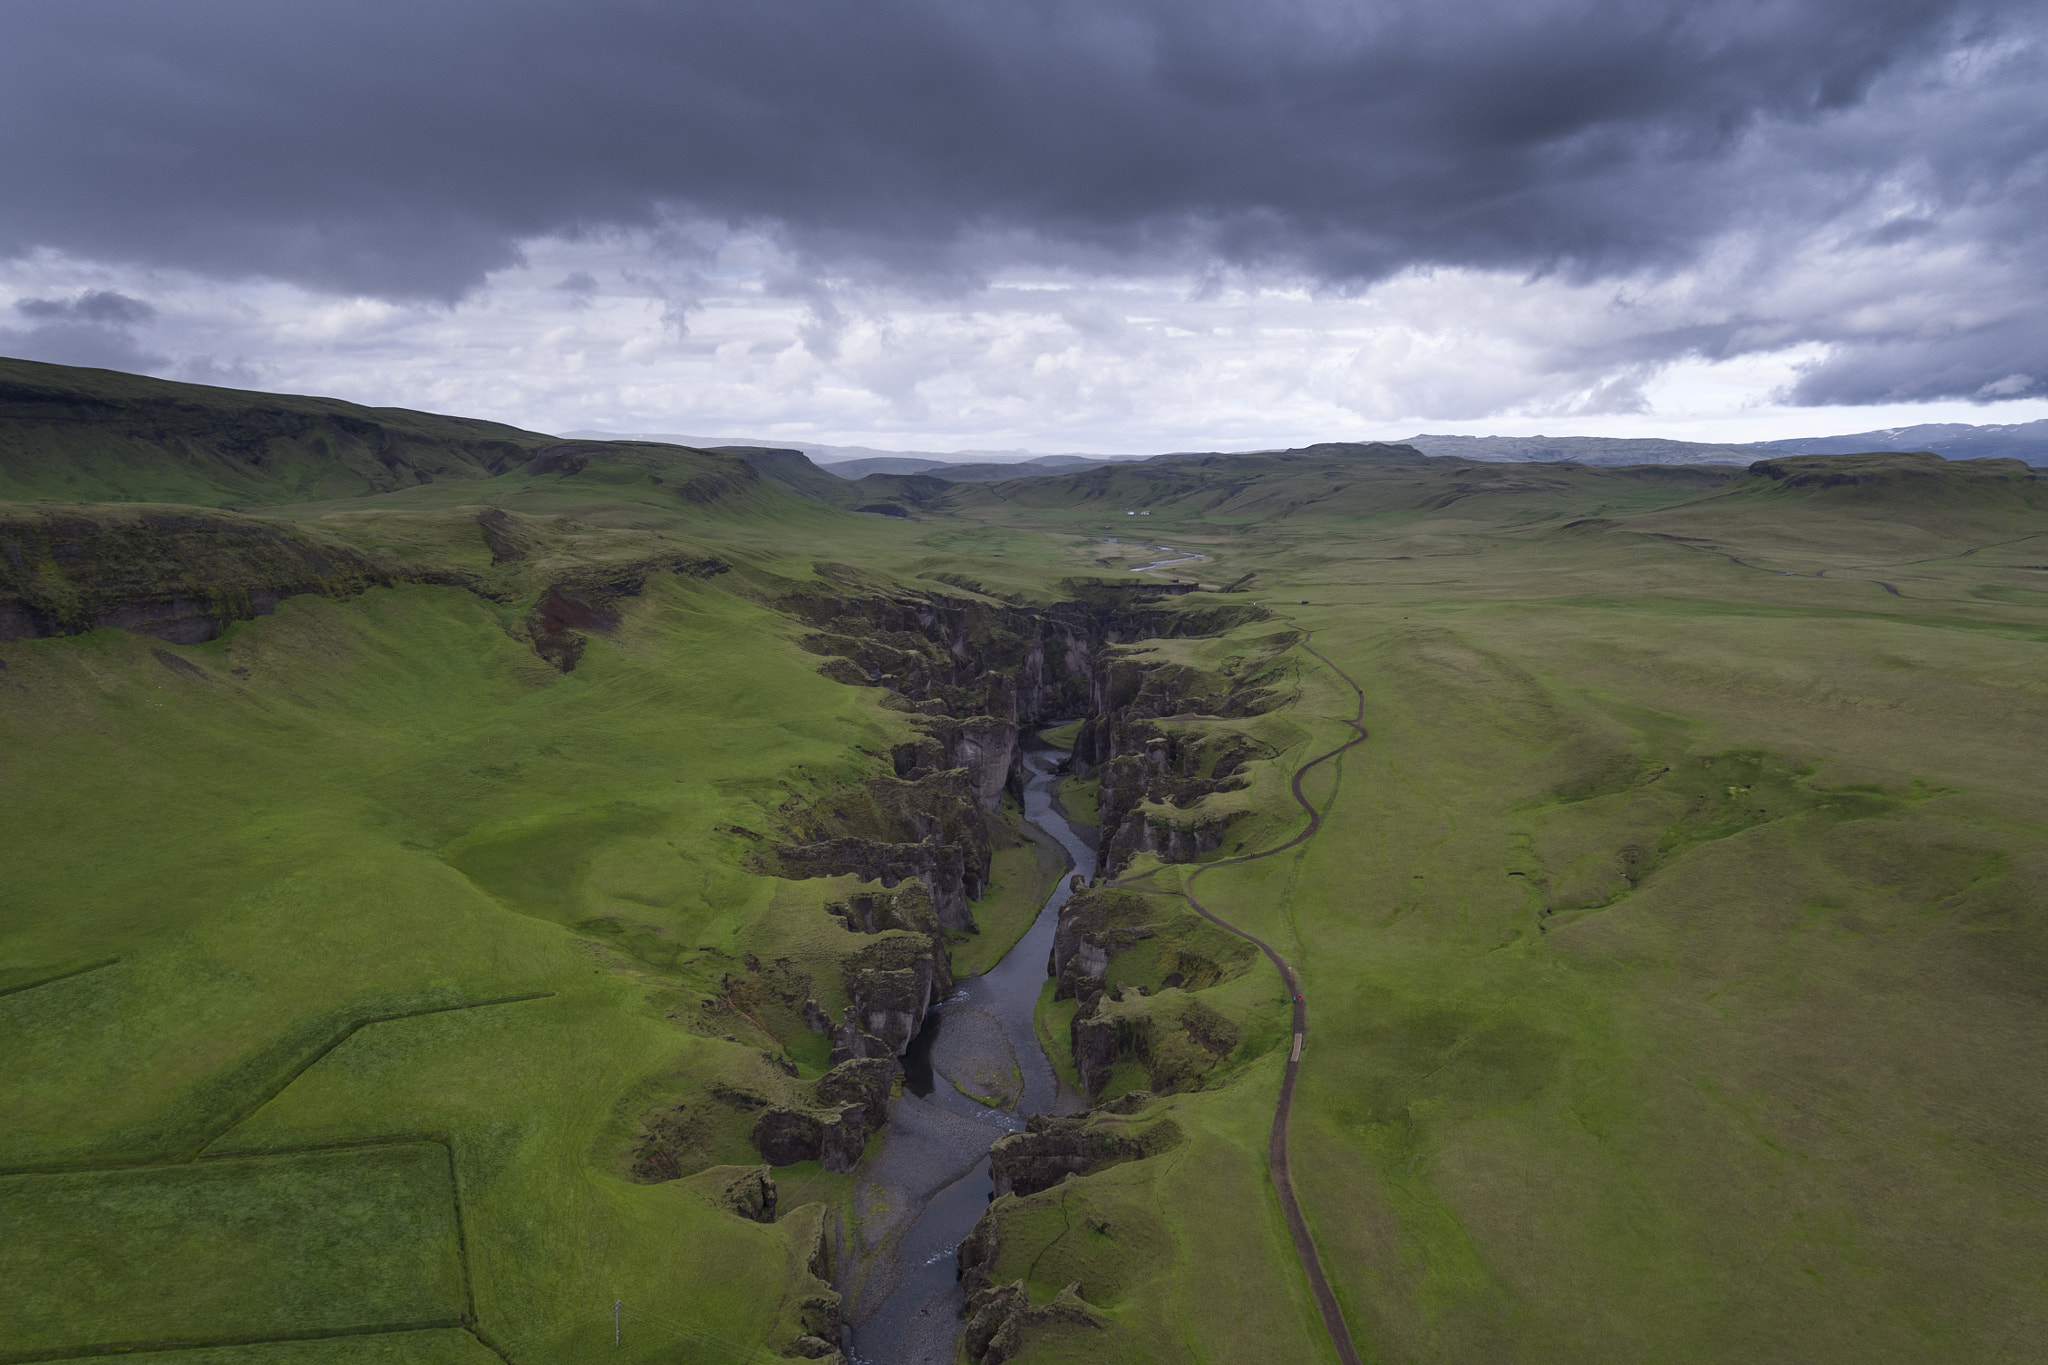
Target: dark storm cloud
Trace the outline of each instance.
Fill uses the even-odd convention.
[[[30,297],[15,301],[15,312],[38,325],[22,330],[0,328],[0,350],[9,355],[53,363],[124,370],[156,370],[166,358],[144,350],[128,329],[156,318],[156,309],[145,301],[112,291],[96,289],[68,299]]]
[[[16,302],[15,307],[23,316],[45,322],[58,320],[110,325],[131,325],[149,321],[155,317],[157,311],[147,302],[112,291],[99,290],[86,292],[73,299],[24,298]]]
[[[2048,329],[2036,309],[2031,317],[1929,337],[1888,338],[1844,348],[1805,371],[1789,396],[1796,403],[1815,405],[1887,403],[1958,397],[1987,402],[2013,398],[2048,396]]]
[[[1736,229],[1791,241],[1886,194],[1914,201],[1894,233],[2009,254],[2038,245],[2048,101],[2040,84],[2039,5],[1980,0],[1457,0],[1430,4],[1249,0],[604,0],[322,5],[67,0],[12,6],[0,68],[0,251],[52,246],[77,255],[405,298],[458,298],[535,236],[661,224],[671,212],[771,226],[811,263],[958,286],[1010,258],[1063,259],[1099,268],[1280,269],[1346,288],[1419,264],[1561,273],[1574,278],[1684,267],[1707,242]],[[1967,345],[1937,358],[1955,394],[1993,382]],[[2012,209],[1948,226],[1951,211],[1990,200]]]

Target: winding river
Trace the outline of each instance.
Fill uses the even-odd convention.
[[[992,1193],[987,1150],[998,1138],[1021,1129],[1032,1113],[1072,1113],[1086,1107],[1083,1099],[1062,1081],[1037,1039],[1033,1013],[1044,983],[1060,907],[1069,895],[1072,874],[1093,877],[1096,854],[1052,805],[1055,770],[1064,752],[1039,745],[1023,755],[1030,777],[1024,796],[1025,818],[1063,847],[1071,865],[1023,938],[987,973],[966,980],[932,1012],[905,1057],[906,1091],[894,1108],[881,1151],[859,1173],[844,1259],[849,1264],[844,1281],[854,1365],[952,1365],[961,1324],[955,1250],[985,1210]]]

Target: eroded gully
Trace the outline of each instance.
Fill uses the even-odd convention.
[[[1038,1040],[1034,1018],[1057,925],[1074,874],[1092,879],[1096,854],[1053,806],[1054,768],[1065,753],[1038,746],[1026,752],[1025,819],[1059,843],[1071,865],[1023,937],[991,971],[968,979],[931,1013],[905,1058],[906,1091],[895,1105],[880,1152],[859,1173],[844,1257],[852,1358],[856,1365],[953,1365],[964,1302],[957,1280],[956,1249],[986,1209],[991,1193],[988,1148],[1034,1113],[1071,1113],[1086,1107],[1082,1098],[1063,1083]],[[995,1098],[986,1104],[962,1091]]]

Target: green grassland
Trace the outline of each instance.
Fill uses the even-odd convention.
[[[856,885],[761,876],[749,855],[787,807],[884,776],[911,724],[874,689],[828,681],[776,600],[794,589],[943,591],[969,603],[1047,604],[1140,578],[1101,541],[1148,507],[1145,535],[1206,554],[1189,606],[1258,602],[1273,615],[1213,637],[1126,641],[1114,653],[1216,697],[1257,678],[1272,708],[1157,721],[1192,745],[1255,744],[1244,786],[1144,814],[1227,831],[1208,861],[1284,842],[1301,825],[1288,777],[1348,735],[1351,691],[1296,644],[1298,631],[1361,685],[1370,740],[1307,779],[1323,832],[1286,855],[1204,873],[1202,900],[1293,960],[1312,1011],[1290,1149],[1299,1194],[1354,1336],[1372,1361],[2036,1361],[2048,1334],[2048,1078],[2048,805],[2038,775],[2048,744],[2048,485],[2002,463],[1801,456],[1760,471],[1471,465],[1368,446],[1181,460],[992,485],[862,480],[907,516],[857,515],[808,493],[802,469],[679,448],[626,446],[584,463],[354,485],[186,462],[73,432],[42,446],[15,493],[263,506],[262,519],[375,558],[390,586],[290,599],[205,644],[172,647],[118,630],[0,642],[0,1094],[0,1356],[149,1359],[201,1365],[775,1359],[815,1320],[814,1249],[845,1208],[852,1177],[785,1166],[777,1222],[737,1217],[726,1191],[755,1156],[733,1090],[782,1100],[826,1067],[826,1045],[751,961],[838,1013],[853,936],[821,908]],[[1111,960],[1103,1009],[1124,1039],[1105,1097],[1149,1089],[1184,1137],[1173,1149],[998,1203],[998,1274],[1044,1305],[1074,1282],[1096,1322],[1041,1331],[1018,1360],[1333,1361],[1267,1177],[1265,1145],[1289,1036],[1285,992],[1265,960],[1157,893],[1130,909],[1155,931]],[[1060,865],[1005,821],[977,934],[950,943],[957,973],[989,967],[1030,921]],[[567,674],[534,652],[530,620],[547,585],[631,581]],[[633,1156],[657,1132],[688,1160],[685,1178],[642,1184]],[[1074,1005],[1047,990],[1039,1023],[1060,1067]],[[533,435],[433,427],[435,448]],[[1067,780],[1061,800],[1084,819],[1093,784]]]
[[[0,1247],[0,1307],[16,1349],[77,1348],[77,1322],[92,1320],[107,1344],[184,1341],[218,1335],[221,1322],[232,1321],[247,1335],[314,1333],[389,1324],[453,1328],[462,1317],[466,1296],[448,1151],[433,1142],[416,1142],[169,1166],[7,1177],[1,1198],[13,1217],[50,1234],[34,1241],[12,1236]]]
[[[793,780],[829,783],[859,770],[901,727],[865,693],[826,682],[758,607],[719,589],[672,578],[652,584],[618,632],[563,677],[506,634],[489,603],[451,588],[379,589],[343,605],[302,597],[166,665],[146,641],[117,632],[8,645],[4,748],[10,819],[6,962],[25,982],[111,955],[112,964],[3,996],[7,1168],[75,1169],[65,1180],[130,1179],[96,1165],[287,1149],[419,1133],[443,1135],[456,1162],[479,1318],[532,1359],[574,1359],[614,1298],[657,1306],[685,1330],[744,1344],[776,1333],[796,1224],[747,1224],[676,1185],[636,1186],[617,1175],[642,1110],[760,1070],[770,1040],[706,1005],[780,894],[802,902],[811,937],[844,932],[818,910],[831,885],[778,883],[743,871],[730,825],[765,826]],[[228,1340],[260,1334],[253,1288],[154,1336]],[[71,1322],[76,1345],[131,1337],[90,1320]],[[31,1205],[16,1230],[63,1238]],[[280,1253],[279,1264],[315,1276],[323,1267]],[[756,1159],[728,1132],[719,1154]]]
[[[1370,1360],[2032,1360],[2048,1335],[2039,1288],[2048,1269],[2048,1199],[2038,1141],[2048,1097],[2037,1059],[2048,1037],[2047,815],[2036,774],[2048,737],[2048,618],[2038,593],[2042,495],[2006,472],[1957,488],[1788,487],[1754,478],[1618,516],[1600,476],[1562,472],[1589,496],[1534,489],[1522,511],[1482,521],[1467,503],[1218,535],[1219,575],[1249,571],[1364,689],[1370,740],[1308,786],[1329,814],[1321,836],[1289,855],[1205,876],[1205,902],[1280,947],[1301,970],[1313,1014],[1292,1138],[1296,1182],[1353,1331]],[[1063,1329],[1022,1359],[1253,1359],[1225,1335],[1173,1347],[1184,1264],[1247,1260],[1239,1229],[1221,1220],[1179,1230],[1151,1288],[1113,1277],[1108,1334]],[[1117,1220],[1135,1169],[1121,1166],[1004,1208],[1037,1301],[1102,1267],[1085,1237],[1041,1245],[1042,1206],[1058,1198],[1067,1228]],[[1291,719],[1318,732],[1275,767],[1338,743],[1349,696],[1329,674],[1305,666]],[[1187,1107],[1253,1091],[1228,1083],[1174,1100],[1191,1135],[1204,1129]],[[1274,1358],[1319,1358],[1313,1321]],[[1155,521],[1215,526],[1155,501]],[[1142,978],[1150,943],[1112,963]]]

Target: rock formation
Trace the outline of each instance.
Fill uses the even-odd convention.
[[[1048,1306],[1032,1306],[1022,1279],[1002,1287],[982,1289],[970,1295],[966,1307],[968,1322],[963,1339],[968,1358],[978,1365],[1003,1365],[1023,1352],[1035,1330],[1064,1325],[1100,1330],[1106,1325],[1102,1316],[1082,1299],[1080,1282],[1069,1283]]]
[[[779,1105],[767,1107],[756,1121],[752,1135],[753,1143],[771,1167],[818,1159],[827,1171],[846,1172],[857,1166],[869,1138],[887,1124],[891,1091],[898,1068],[892,1059],[859,1057],[842,1062],[813,1086],[814,1107],[801,1108]]]
[[[1178,1126],[1168,1117],[1138,1127],[1121,1116],[1141,1111],[1153,1098],[1140,1090],[1080,1116],[1033,1115],[1025,1132],[1007,1135],[990,1148],[991,1172],[996,1195],[1029,1195],[1051,1187],[1072,1174],[1083,1174],[1106,1166],[1153,1155],[1177,1145],[1183,1137]]]
[[[292,523],[193,508],[50,504],[9,508],[0,519],[0,640],[68,635],[103,627],[122,627],[180,645],[213,640],[232,622],[269,614],[287,597],[307,593],[343,599],[372,587],[417,580],[420,575],[391,554],[367,552]]]

